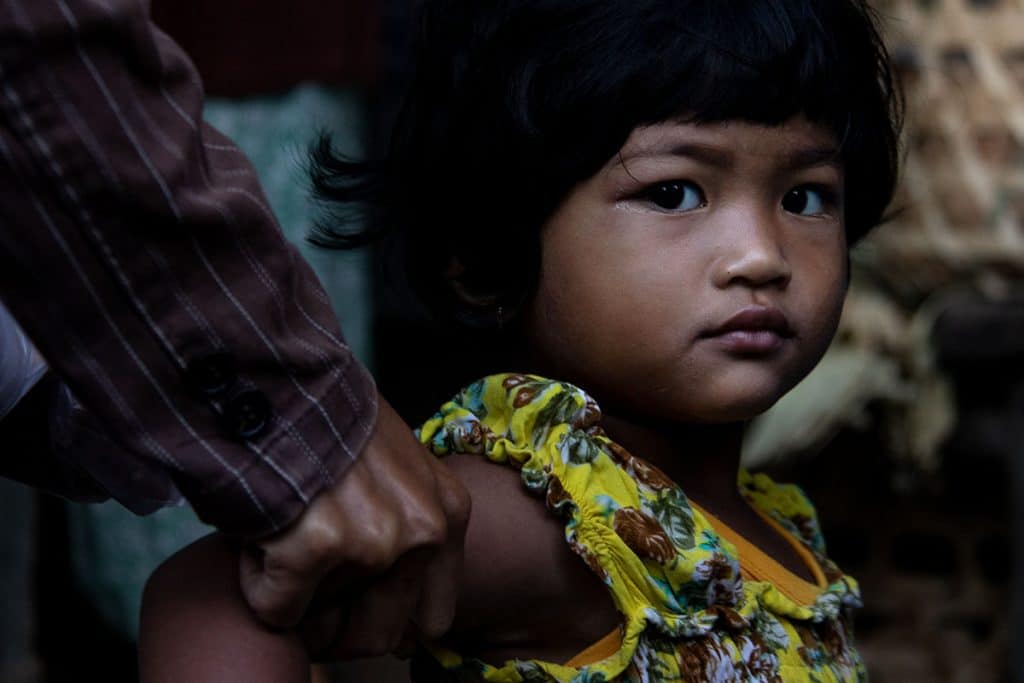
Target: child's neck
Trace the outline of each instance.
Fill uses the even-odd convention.
[[[652,420],[620,410],[594,396],[603,407],[601,425],[611,438],[636,456],[653,464],[663,471],[684,490],[687,496],[727,521],[753,513],[739,494],[737,483],[744,423],[704,424],[671,422],[663,420]],[[544,376],[573,380],[535,351],[524,331],[517,337],[504,338],[520,341],[507,346],[507,350],[513,366],[528,367]]]
[[[662,470],[676,482],[690,499],[700,505],[737,533],[783,564],[786,568],[808,581],[815,581],[815,576],[784,539],[780,537],[740,495],[736,482],[743,428],[743,424],[707,425],[654,424],[619,415],[605,413],[601,423],[608,435],[634,455],[650,462]]]
[[[707,508],[727,514],[736,506],[745,506],[737,488],[737,477],[744,424],[740,423],[705,425],[642,421],[634,418],[604,413],[601,424],[610,437],[633,454],[655,465],[680,485],[689,497]]]

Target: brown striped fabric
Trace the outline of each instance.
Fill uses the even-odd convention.
[[[295,518],[314,495],[337,478],[359,454],[375,422],[377,396],[371,376],[353,358],[340,333],[326,295],[309,266],[284,239],[248,161],[230,141],[201,122],[203,91],[196,72],[182,50],[150,22],[146,0],[0,0],[0,296],[49,362],[117,444],[125,469],[140,465],[140,476],[168,476],[204,519],[230,533],[253,537],[279,530]],[[215,358],[224,383],[197,391],[195,376]],[[84,450],[72,456],[85,462],[112,457]]]

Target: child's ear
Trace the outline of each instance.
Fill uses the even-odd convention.
[[[499,304],[499,296],[493,292],[484,292],[470,282],[471,278],[467,276],[467,269],[462,260],[456,256],[452,256],[443,272],[444,278],[460,302],[475,308],[493,308]]]

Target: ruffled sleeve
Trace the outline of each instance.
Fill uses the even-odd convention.
[[[573,385],[529,375],[508,374],[484,378],[465,389],[422,426],[417,437],[436,454],[477,453],[493,461],[519,468],[525,486],[565,520],[565,541],[605,583],[623,619],[621,649],[606,659],[577,671],[541,662],[507,662],[502,668],[473,663],[487,681],[521,680],[522,670],[538,667],[558,680],[611,680],[623,672],[633,659],[642,634],[652,629],[669,638],[701,635],[710,631],[723,613],[739,614],[742,586],[736,553],[690,505],[681,490],[664,474],[611,441],[598,426],[601,411],[591,397]],[[465,665],[454,653],[440,653],[443,663]]]

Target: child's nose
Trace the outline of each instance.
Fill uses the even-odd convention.
[[[780,231],[770,218],[765,216],[746,216],[738,228],[729,231],[730,237],[725,246],[725,257],[721,259],[715,273],[715,285],[721,288],[739,285],[754,288],[774,287],[783,290],[789,283],[793,274],[782,243]]]

